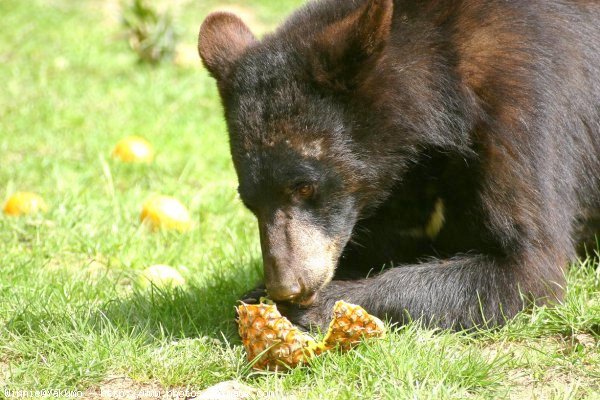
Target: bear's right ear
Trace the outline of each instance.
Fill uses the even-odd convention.
[[[225,12],[214,12],[207,16],[200,28],[198,43],[198,48],[199,54],[205,66],[214,78],[220,81],[227,79],[235,62],[240,58],[249,47],[256,43],[256,39],[249,29],[240,18],[231,13]]]
[[[361,73],[372,69],[381,57],[391,34],[394,4],[393,0],[367,0],[351,13],[327,26],[323,31],[317,34],[313,44],[313,50],[310,59],[313,75],[317,82],[337,89],[348,90],[355,86],[360,79]]]

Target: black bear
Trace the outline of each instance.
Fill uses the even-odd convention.
[[[277,31],[258,40],[237,16],[219,11],[208,16],[199,30],[199,52],[204,64],[217,82],[229,131],[231,154],[239,178],[239,197],[258,219],[266,290],[293,322],[303,327],[327,325],[333,303],[341,299],[364,306],[369,312],[401,323],[411,316],[441,327],[465,328],[500,324],[534,300],[542,303],[562,297],[565,268],[575,255],[580,232],[597,233],[591,224],[600,207],[600,1],[591,0],[326,0],[310,2],[290,17]]]

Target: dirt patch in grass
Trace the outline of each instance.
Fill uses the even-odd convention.
[[[547,399],[579,397],[582,395],[590,395],[589,389],[593,384],[592,379],[582,379],[581,375],[570,371],[568,372],[558,368],[549,368],[545,373],[543,378],[537,378],[531,371],[526,369],[513,371],[509,374],[509,378],[513,386],[508,394],[508,398],[514,400],[537,399],[542,400]]]
[[[106,379],[97,387],[89,390],[85,393],[83,398],[91,400],[152,400],[191,399],[202,400],[217,399],[240,400],[247,399],[256,394],[257,390],[238,381],[225,381],[204,390],[180,387],[166,388],[157,383],[141,383],[127,377],[117,376]]]
[[[6,362],[0,360],[0,386],[3,386],[7,384],[9,377],[10,379],[9,368],[9,364]]]
[[[167,397],[167,390],[157,383],[141,383],[127,377],[116,376],[108,378],[97,387],[86,392],[83,398],[97,400],[103,399],[140,400],[170,399],[174,397]]]
[[[597,341],[593,336],[585,334],[579,334],[572,337],[554,336],[529,340],[515,341],[505,341],[492,343],[482,348],[482,353],[485,358],[503,360],[502,365],[507,377],[507,397],[514,400],[531,399],[537,399],[541,400],[593,394],[592,390],[600,390],[600,382],[595,376],[594,370],[598,368],[592,363],[580,362],[574,363],[569,360],[570,353],[579,352],[578,359],[586,359],[586,352],[591,361],[597,345]]]

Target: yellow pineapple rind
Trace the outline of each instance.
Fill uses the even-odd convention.
[[[376,338],[382,338],[385,334],[385,328],[383,322],[379,319],[369,314],[360,306],[342,301],[339,301],[334,304],[333,313],[334,317],[330,324],[323,342],[327,350],[338,346],[343,350],[347,350],[353,347],[363,339]]]
[[[310,355],[303,350],[312,346],[315,342],[313,338],[299,330],[286,318],[281,315],[275,305],[269,304],[248,305],[243,303],[237,308],[238,316],[238,325],[239,333],[247,353],[248,361],[253,362],[254,369],[265,369],[274,370],[292,368],[306,361]]]
[[[324,339],[320,342],[316,342],[312,337],[296,328],[288,319],[282,316],[272,302],[253,305],[242,304],[236,308],[238,315],[238,327],[240,336],[247,353],[248,361],[253,362],[253,368],[275,370],[293,368],[313,357],[333,348],[338,348],[342,350],[349,350],[364,339],[385,337],[384,323],[377,318],[368,314],[361,306],[339,301],[334,304],[333,317]]]

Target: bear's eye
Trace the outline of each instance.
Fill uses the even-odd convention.
[[[315,189],[314,185],[312,184],[305,183],[297,186],[295,190],[296,194],[300,197],[304,199],[306,199],[310,198],[314,195]]]

